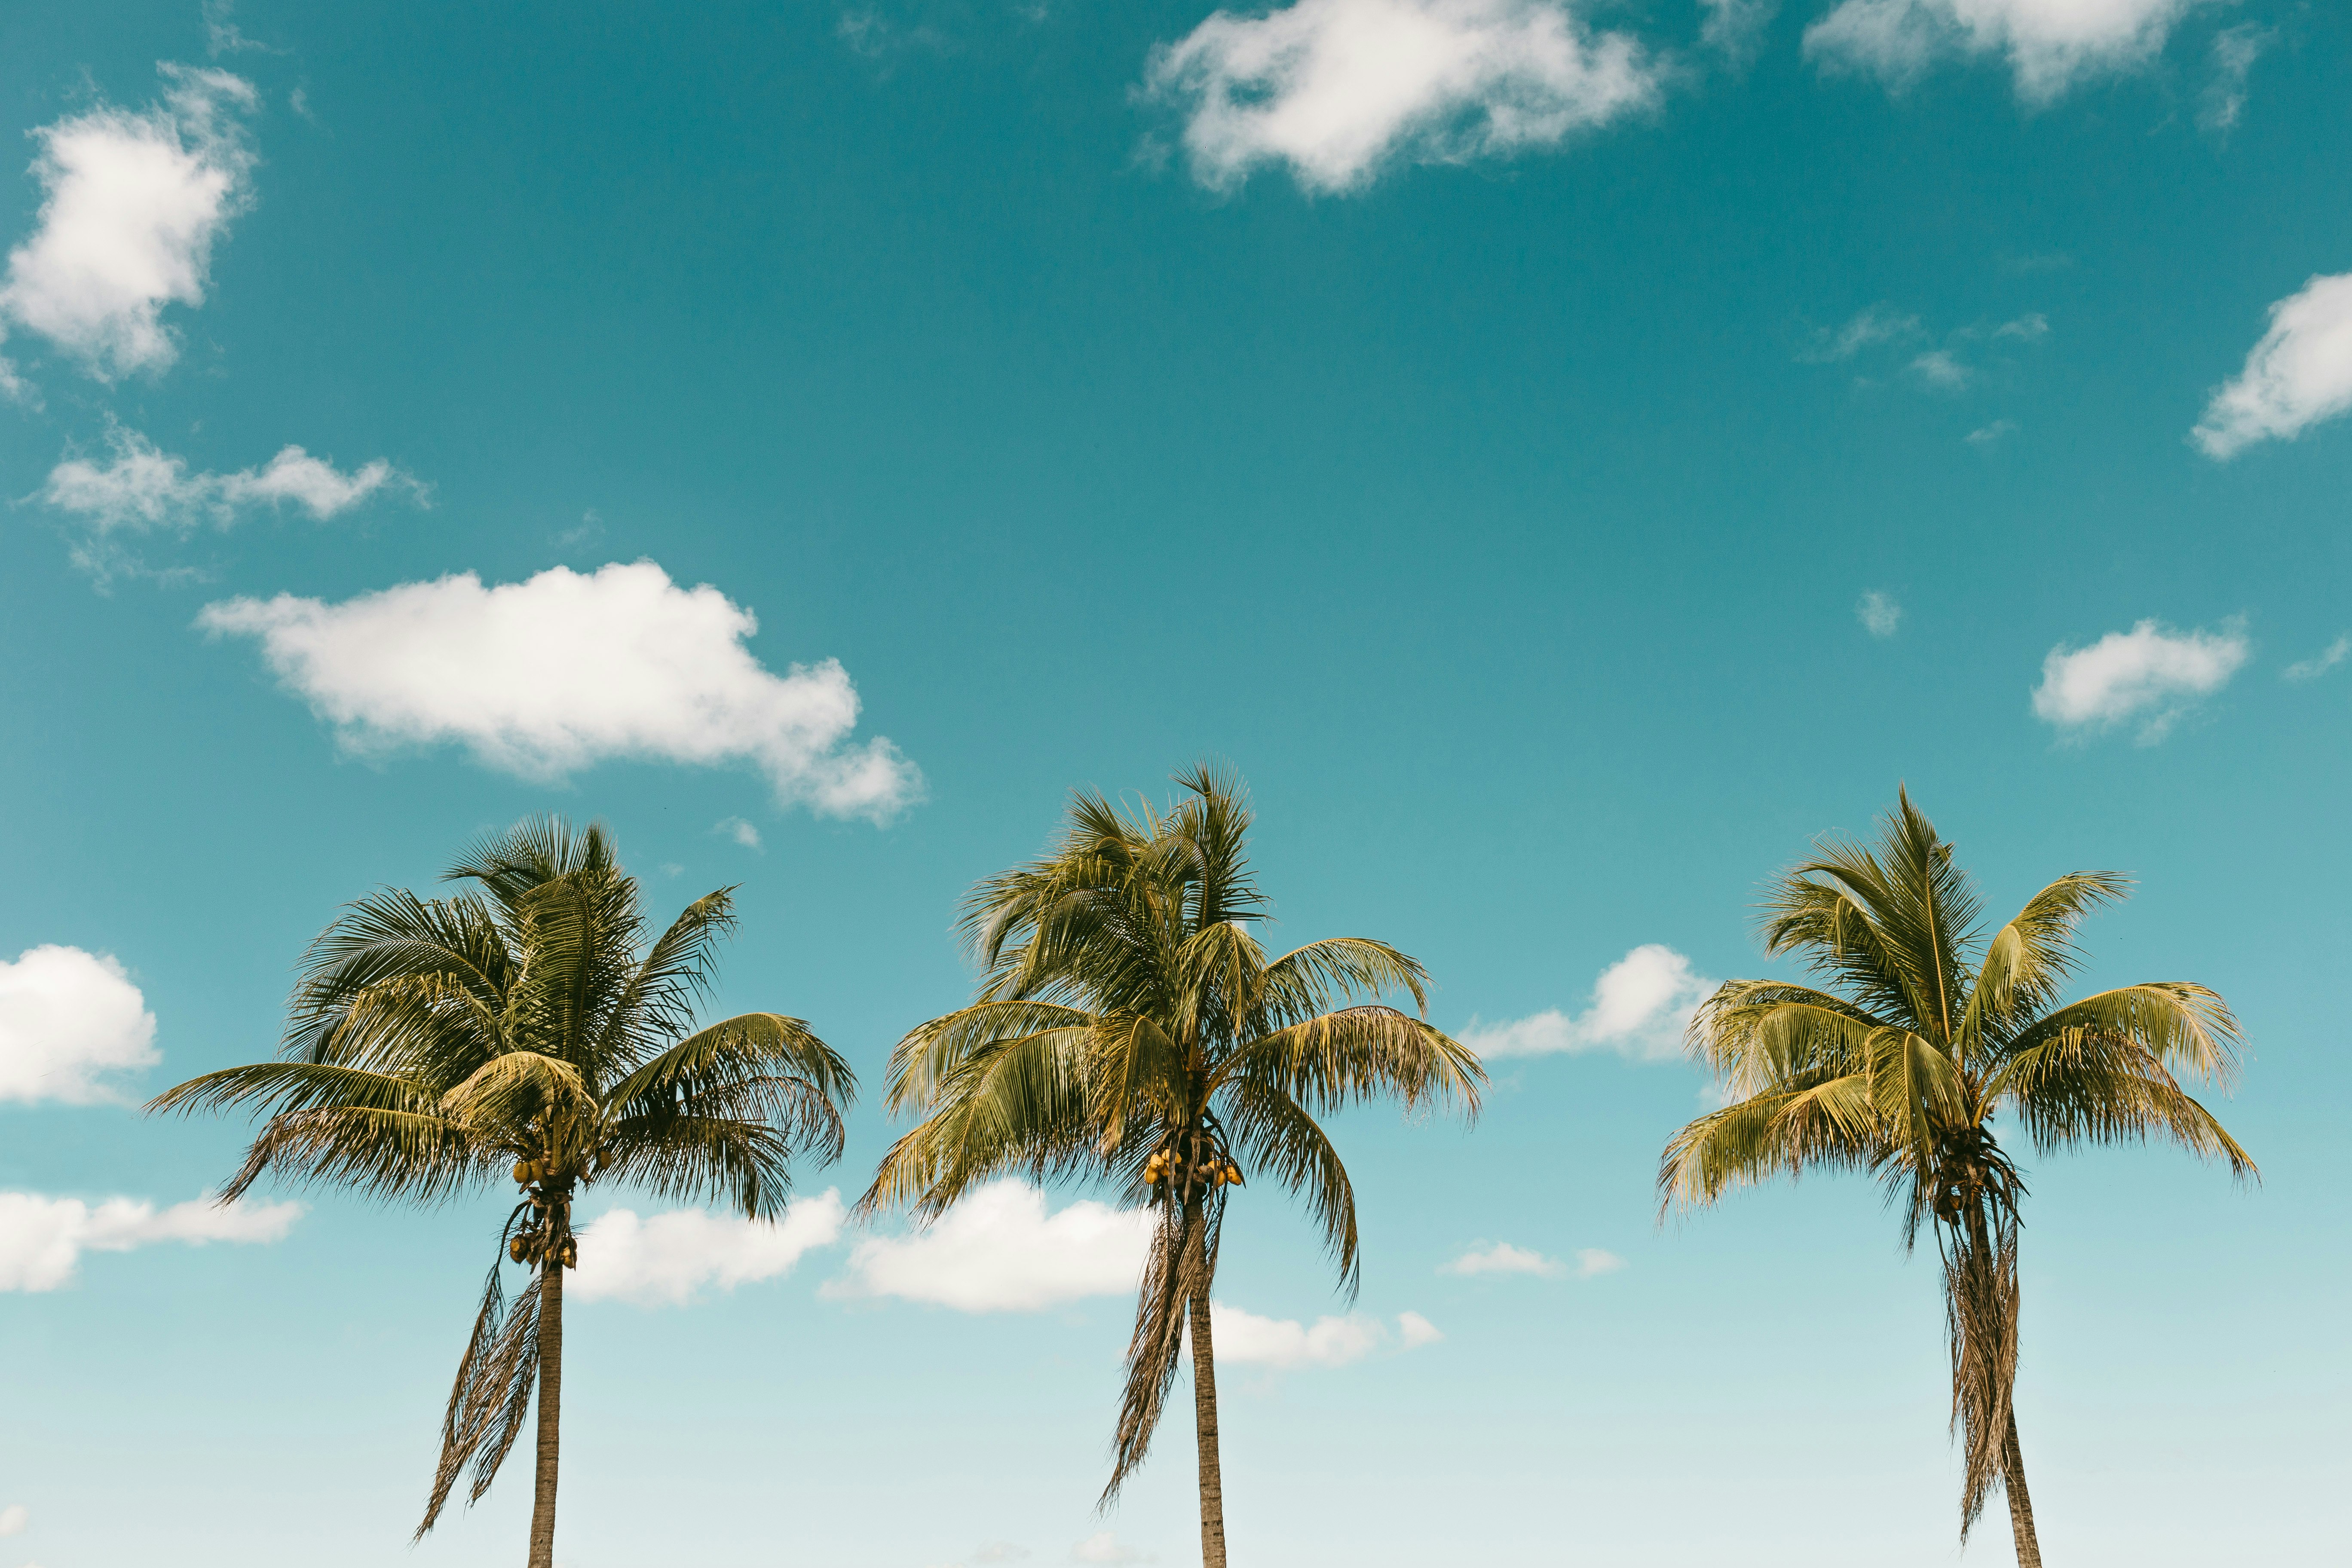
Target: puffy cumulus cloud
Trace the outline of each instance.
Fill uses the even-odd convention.
[[[1591,1279],[1620,1271],[1627,1267],[1626,1259],[1601,1248],[1582,1248],[1577,1252],[1577,1274],[1580,1279]]]
[[[1390,1342],[1390,1330],[1377,1319],[1360,1313],[1318,1318],[1311,1326],[1297,1321],[1268,1319],[1213,1300],[1212,1331],[1219,1363],[1253,1364],[1279,1369],[1307,1367],[1338,1368],[1361,1360]],[[1444,1335],[1417,1311],[1400,1314],[1396,1333],[1401,1349],[1411,1350],[1442,1340]]]
[[[25,1192],[0,1192],[0,1290],[50,1291],[71,1281],[84,1252],[121,1252],[166,1241],[197,1245],[212,1242],[266,1243],[281,1239],[304,1210],[298,1203],[257,1204],[244,1201],[224,1205],[206,1199],[186,1202],[158,1211],[152,1203],[115,1196],[92,1206],[79,1199],[49,1197]]]
[[[399,586],[335,604],[292,596],[222,601],[205,607],[197,625],[213,634],[255,637],[279,679],[338,729],[344,745],[365,754],[413,744],[459,743],[486,765],[530,778],[551,779],[605,758],[650,758],[705,766],[750,761],[767,773],[779,799],[830,815],[886,819],[920,795],[920,773],[886,738],[851,745],[860,702],[847,673],[833,659],[772,674],[743,646],[759,623],[711,585],[680,588],[653,562],[636,562],[583,574],[558,566],[521,583],[487,587],[471,573]]]
[[[12,1536],[23,1532],[29,1523],[29,1511],[24,1504],[16,1504],[0,1510],[0,1537]]]
[[[1094,1296],[1132,1292],[1139,1284],[1153,1226],[1148,1210],[1122,1210],[1086,1199],[1050,1214],[1043,1192],[1009,1177],[982,1186],[961,1200],[929,1226],[904,1237],[870,1237],[854,1247],[844,1277],[827,1283],[823,1293],[834,1298],[893,1297],[971,1312],[1038,1310]]]
[[[1661,1060],[1679,1058],[1682,1033],[1699,1005],[1716,987],[1717,982],[1696,973],[1687,957],[1663,944],[1650,943],[1634,948],[1598,976],[1588,1008],[1572,1017],[1555,1007],[1507,1024],[1484,1026],[1475,1018],[1460,1037],[1483,1056],[1494,1058],[1608,1050],[1635,1060]]]
[[[0,1100],[89,1103],[121,1098],[105,1080],[109,1076],[151,1066],[160,1058],[152,1045],[157,1022],[121,964],[114,957],[50,943],[27,950],[12,962],[0,961]]]
[[[1826,68],[1872,75],[1896,88],[1913,81],[1938,58],[1951,54],[2004,56],[2013,73],[2019,96],[2033,103],[2049,102],[2084,76],[2130,69],[2159,53],[2175,25],[2202,0],[1843,0],[1805,29],[1804,52]]]
[[[2293,438],[2309,426],[2352,409],[2352,273],[2312,277],[2302,290],[2271,306],[2269,329],[2252,350],[2239,375],[2215,391],[2191,438],[2209,456],[2222,460],[2265,438]]]
[[[348,473],[293,445],[285,446],[266,466],[229,473],[191,472],[184,459],[164,452],[139,433],[118,427],[109,433],[109,459],[68,458],[53,468],[40,495],[48,507],[77,518],[99,532],[163,528],[184,532],[205,522],[226,528],[251,509],[291,505],[323,521],[352,509],[390,486],[421,497],[425,488],[381,458]]]
[[[1473,1247],[1455,1258],[1440,1267],[1439,1273],[1473,1277],[1489,1275],[1524,1275],[1556,1279],[1567,1273],[1567,1266],[1556,1258],[1505,1242],[1497,1242],[1487,1247]]]
[[[835,1243],[844,1226],[847,1213],[836,1189],[790,1204],[782,1221],[755,1221],[698,1210],[674,1211],[642,1218],[631,1209],[614,1209],[595,1218],[581,1234],[575,1290],[584,1300],[614,1299],[646,1306],[687,1304],[706,1286],[730,1290],[741,1284],[772,1279],[788,1273],[806,1252]]]
[[[1183,107],[1182,141],[1197,179],[1214,188],[1230,187],[1262,164],[1285,164],[1308,191],[1342,192],[1364,185],[1393,157],[1452,163],[1557,143],[1572,131],[1604,124],[1656,102],[1662,70],[1630,34],[1589,29],[1568,0],[1299,0],[1255,17],[1218,10],[1181,41],[1155,49],[1146,77],[1150,95]]]
[[[161,318],[166,305],[203,303],[214,244],[248,201],[252,157],[241,120],[258,102],[253,85],[228,72],[165,64],[163,101],[137,113],[103,106],[38,129],[33,173],[45,193],[33,236],[11,251],[0,309],[11,321],[46,336],[104,380],[169,366],[178,352],[174,334]]]
[[[1103,1530],[1074,1544],[1071,1551],[1071,1561],[1086,1564],[1136,1564],[1156,1561],[1153,1555],[1120,1541],[1113,1531]]]
[[[2110,633],[2081,649],[2059,644],[2044,658],[2042,681],[2032,695],[2033,712],[2065,733],[2092,733],[2137,721],[2141,745],[2161,741],[2182,713],[2224,687],[2249,658],[2250,646],[2242,626],[2233,620],[2216,631],[2170,632],[2153,620],[2142,620],[2129,632]]]

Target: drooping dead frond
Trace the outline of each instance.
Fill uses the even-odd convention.
[[[1978,1520],[1995,1483],[2001,1479],[2018,1360],[2019,1289],[2017,1268],[2018,1223],[2013,1212],[1990,1205],[1991,1213],[1973,1213],[1960,1227],[1940,1227],[1953,1395],[1951,1427],[1963,1447],[1962,1542]]]
[[[1185,1205],[1164,1205],[1139,1293],[1136,1324],[1126,1359],[1126,1380],[1113,1443],[1114,1470],[1097,1505],[1107,1508],[1147,1454],[1185,1349],[1189,1310],[1196,1296],[1205,1295],[1213,1279],[1224,1205],[1222,1194],[1212,1193]]]
[[[503,1293],[502,1260],[490,1268],[477,1319],[457,1373],[444,1421],[441,1450],[425,1513],[413,1538],[420,1541],[434,1526],[457,1478],[470,1466],[474,1473],[468,1502],[484,1497],[525,1421],[538,1371],[538,1290],[533,1288],[509,1305]]]

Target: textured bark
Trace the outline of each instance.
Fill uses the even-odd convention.
[[[1196,1416],[1201,1524],[1203,1568],[1226,1568],[1227,1560],[1223,1505],[1218,1421],[1209,1288],[1204,1277],[1194,1289],[1190,1305],[1190,1327]]]
[[[2008,1423],[2002,1458],[2004,1488],[2012,1528],[2019,1568],[2042,1568],[2030,1496],[2027,1487],[2013,1408]]]
[[[551,1255],[541,1267],[539,1332],[539,1377],[535,1489],[528,1568],[552,1568],[558,1476],[562,1340],[562,1265]]]

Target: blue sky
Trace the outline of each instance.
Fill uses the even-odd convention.
[[[877,1088],[890,1043],[969,991],[950,924],[965,888],[1041,847],[1070,787],[1151,792],[1202,755],[1247,775],[1278,942],[1374,934],[1429,963],[1435,1020],[1490,1049],[1496,1089],[1477,1130],[1356,1113],[1338,1129],[1364,1205],[1365,1290],[1343,1304],[1297,1217],[1255,1189],[1227,1233],[1229,1531],[1249,1563],[1864,1566],[2009,1560],[2000,1520],[1959,1552],[1937,1279],[1863,1184],[1808,1181],[1657,1228],[1655,1157],[1706,1089],[1671,1036],[1706,979],[1759,972],[1748,918],[1760,882],[1822,832],[1865,829],[1906,783],[2004,909],[2068,868],[2127,870],[2140,891],[2087,931],[2098,983],[2199,979],[2237,1006],[2253,1057],[2223,1117],[2263,1167],[2258,1190],[2164,1150],[2030,1162],[2021,1421],[2043,1540],[2069,1563],[2333,1563],[2351,1518],[2333,981],[2346,942],[2352,263],[2347,18],[2287,0],[1300,1],[1285,10],[951,0],[694,8],[21,3],[0,14],[0,112],[26,139],[0,174],[0,1567],[509,1562],[528,1476],[407,1548],[499,1198],[417,1215],[302,1192],[226,1215],[196,1202],[234,1166],[244,1128],[140,1120],[140,1098],[271,1048],[293,963],[341,902],[381,883],[424,886],[471,837],[547,809],[609,820],[657,909],[740,881],[743,921],[718,1004],[806,1016]],[[1082,1192],[1002,1192],[926,1243],[837,1222],[892,1130],[872,1103],[782,1233],[757,1236],[613,1194],[594,1298],[573,1314],[561,1560],[572,1566],[1184,1562],[1192,1549],[1190,1441],[1175,1429],[1115,1513],[1098,1518],[1131,1226]]]

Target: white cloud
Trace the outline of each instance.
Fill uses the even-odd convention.
[[[1305,189],[1337,193],[1362,186],[1392,157],[1451,163],[1557,143],[1571,131],[1606,123],[1656,101],[1662,71],[1629,33],[1592,33],[1567,0],[1299,0],[1258,17],[1218,10],[1180,42],[1155,49],[1146,77],[1150,94],[1186,106],[1184,144],[1197,179],[1213,188],[1230,187],[1263,163],[1286,163]]]
[[[2252,350],[2239,376],[2216,390],[2191,437],[2209,456],[2223,460],[2263,438],[2293,438],[2309,426],[2352,409],[2352,273],[2312,277],[2302,290],[2271,306],[2269,330]]]
[[[2020,97],[2035,103],[2049,102],[2082,77],[2130,69],[2159,53],[2176,22],[2203,0],[1844,0],[1805,29],[1804,53],[1827,68],[1876,76],[1894,88],[1914,81],[1935,59],[1948,54],[2003,54],[2011,68]]]
[[[293,503],[317,520],[328,520],[357,506],[388,486],[404,487],[421,497],[423,487],[380,458],[347,474],[295,445],[285,446],[265,467],[229,473],[190,472],[184,459],[163,451],[139,433],[118,427],[109,433],[111,459],[102,464],[77,457],[59,463],[50,473],[41,497],[51,508],[80,517],[99,532],[167,528],[184,532],[206,521],[226,528],[246,510]]]
[[[727,836],[739,846],[757,851],[762,847],[761,837],[756,826],[739,816],[730,816],[714,825],[713,831]]]
[[[1639,1061],[1679,1058],[1682,1033],[1700,1003],[1715,989],[1717,982],[1694,973],[1689,959],[1662,943],[1638,945],[1599,976],[1587,1010],[1572,1018],[1554,1008],[1509,1023],[1483,1028],[1475,1017],[1460,1037],[1483,1056],[1491,1058],[1608,1050]]]
[[[1580,1279],[1591,1279],[1622,1270],[1628,1266],[1623,1258],[1604,1249],[1595,1248],[1579,1249],[1577,1272]]]
[[[2042,681],[2032,695],[2034,713],[2063,731],[2095,732],[2134,719],[2139,721],[2138,742],[2144,745],[2161,740],[2175,721],[2200,700],[2220,690],[2249,658],[2250,644],[2237,622],[2225,623],[2220,631],[2169,632],[2154,620],[2142,620],[2129,633],[2110,633],[2085,647],[2054,647],[2044,659]]]
[[[2014,339],[2028,342],[2038,342],[2048,335],[2051,330],[2045,313],[2031,312],[2002,323],[1994,329],[1991,335],[1996,339]]]
[[[1806,363],[1834,363],[1851,359],[1864,350],[1883,343],[1896,343],[1915,341],[1926,334],[1918,318],[1882,302],[1864,307],[1839,329],[1817,331],[1811,346],[1799,357]]]
[[[251,155],[239,117],[258,102],[252,85],[226,71],[164,65],[164,102],[137,113],[103,106],[35,131],[40,152],[31,169],[46,193],[37,230],[10,254],[0,313],[51,340],[103,379],[166,367],[177,354],[176,336],[160,317],[167,304],[202,304],[214,244],[248,201]]]
[[[2220,30],[2211,40],[2210,54],[2214,74],[2202,96],[2198,123],[2204,129],[2222,137],[2234,129],[2242,117],[2247,96],[2247,84],[2251,70],[2263,50],[2275,38],[2275,32],[2251,21]]]
[[[1883,590],[1866,590],[1856,604],[1855,612],[1858,619],[1871,636],[1883,639],[1892,637],[1897,629],[1903,611],[1899,604]]]
[[[1930,385],[1948,390],[1956,390],[1965,386],[1971,378],[1972,371],[1948,350],[1937,349],[1923,353],[1912,359],[1910,368]]]
[[[1000,1541],[985,1543],[976,1549],[972,1554],[974,1563],[1006,1563],[1027,1560],[1032,1554],[1026,1548],[1016,1543]]]
[[[304,1210],[299,1203],[220,1205],[209,1200],[192,1200],[158,1212],[151,1203],[115,1196],[92,1206],[78,1199],[47,1197],[25,1192],[0,1192],[0,1290],[48,1291],[70,1282],[84,1251],[120,1252],[165,1241],[201,1245],[210,1242],[264,1243],[281,1239]]]
[[[1440,1273],[1465,1276],[1515,1274],[1557,1279],[1567,1272],[1566,1265],[1555,1258],[1502,1241],[1482,1249],[1475,1247],[1440,1268]]]
[[[1402,1347],[1407,1351],[1441,1342],[1445,1336],[1424,1315],[1407,1310],[1398,1315],[1397,1322]]]
[[[1285,1369],[1311,1366],[1335,1369],[1361,1360],[1388,1342],[1388,1331],[1378,1320],[1360,1313],[1320,1317],[1310,1327],[1297,1321],[1269,1319],[1213,1300],[1211,1326],[1219,1363],[1252,1364]],[[1419,1348],[1444,1337],[1427,1319],[1415,1312],[1400,1315],[1398,1331],[1403,1349]]]
[[[925,1229],[903,1237],[873,1237],[854,1248],[844,1277],[827,1283],[823,1293],[839,1299],[882,1296],[938,1304],[968,1312],[1038,1310],[1093,1296],[1130,1293],[1138,1288],[1152,1230],[1153,1219],[1146,1209],[1121,1210],[1084,1199],[1049,1215],[1042,1191],[1008,1177],[971,1192]]]
[[[1119,1542],[1113,1531],[1104,1530],[1073,1545],[1071,1554],[1072,1562],[1089,1564],[1132,1564],[1155,1561],[1151,1554]]]
[[[357,752],[382,752],[406,744],[460,743],[484,764],[530,778],[553,778],[606,758],[652,758],[706,766],[749,760],[765,771],[781,802],[805,802],[820,813],[885,819],[920,795],[920,773],[886,738],[849,744],[860,703],[847,673],[833,659],[772,675],[743,646],[759,624],[709,584],[681,589],[654,562],[645,561],[583,574],[558,566],[521,583],[486,587],[471,572],[329,604],[289,595],[213,603],[197,620],[207,632],[259,637],[267,661]]]
[[[2297,681],[2310,680],[2334,668],[2352,654],[2352,633],[2336,637],[2323,652],[2308,659],[2298,661],[2286,667],[2283,673],[2285,679]]]
[[[1963,439],[1969,445],[1986,447],[1997,443],[2018,429],[2016,422],[2005,416],[1969,432]]]
[[[597,1217],[581,1234],[575,1289],[583,1300],[617,1299],[641,1305],[685,1305],[706,1285],[730,1291],[739,1285],[786,1275],[806,1252],[835,1243],[844,1226],[847,1213],[836,1189],[790,1204],[782,1221],[754,1221],[697,1209],[674,1211],[642,1219],[632,1209],[614,1209]]]
[[[1701,44],[1720,50],[1737,64],[1744,65],[1753,58],[1766,28],[1778,11],[1778,0],[1700,0],[1706,16],[1701,30]]]
[[[0,1537],[13,1536],[23,1532],[29,1521],[29,1513],[25,1504],[16,1504],[0,1510]]]
[[[0,1101],[54,1100],[76,1104],[121,1099],[119,1092],[100,1080],[107,1076],[150,1066],[160,1059],[152,1045],[157,1022],[121,964],[110,955],[92,954],[69,946],[48,944],[29,949],[13,962],[0,961]]]

